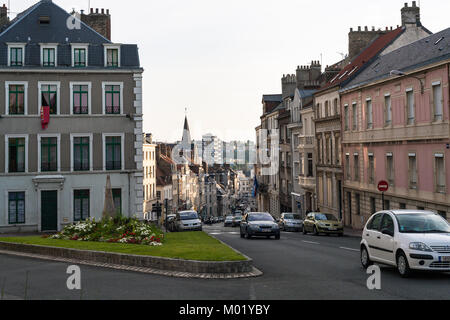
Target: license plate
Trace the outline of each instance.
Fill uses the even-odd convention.
[[[271,229],[262,229],[262,232],[269,233],[267,232],[271,232]]]
[[[446,257],[441,257],[441,261],[444,262],[450,262],[450,256],[444,256]]]

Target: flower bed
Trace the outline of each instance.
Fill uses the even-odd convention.
[[[48,238],[53,239],[80,241],[103,242],[114,243],[137,244],[155,246],[159,246],[163,244],[164,238],[164,233],[155,226],[147,224],[136,219],[117,217],[118,218],[103,219],[97,222],[95,219],[83,221],[76,224],[66,226],[63,231]]]

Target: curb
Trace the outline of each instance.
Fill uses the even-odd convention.
[[[124,254],[112,253],[61,248],[0,242],[0,254],[4,254],[38,259],[94,266],[136,272],[174,277],[187,278],[210,279],[230,279],[254,277],[261,276],[262,272],[253,267],[251,259],[243,261],[236,261],[216,262],[185,260],[147,256],[128,255]]]

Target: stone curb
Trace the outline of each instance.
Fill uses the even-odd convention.
[[[109,268],[121,270],[185,278],[216,279],[231,279],[261,276],[262,272],[253,267],[251,258],[244,261],[212,262],[186,260],[122,254],[61,248],[0,242],[0,254],[12,255],[47,260]]]

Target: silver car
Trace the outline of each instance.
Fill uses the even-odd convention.
[[[177,231],[202,231],[202,223],[196,211],[183,211],[177,213],[176,223],[176,227]]]
[[[299,232],[303,230],[303,221],[301,218],[300,214],[292,213],[282,213],[282,215],[279,224],[281,229],[285,231],[292,231]]]

